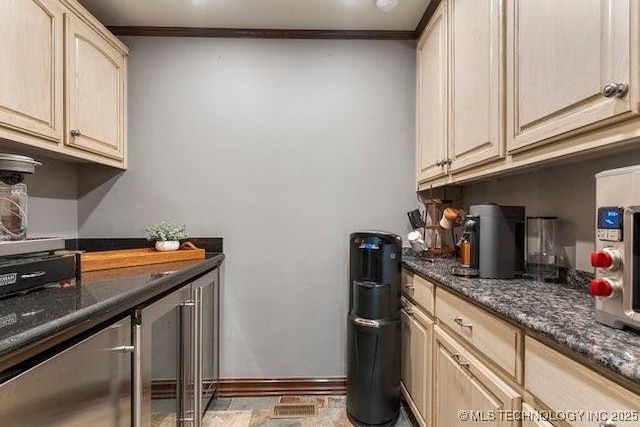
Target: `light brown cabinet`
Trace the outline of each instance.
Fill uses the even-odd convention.
[[[125,85],[126,76],[125,55],[118,51],[102,36],[91,29],[85,22],[73,15],[69,15],[66,26],[67,48],[67,66],[68,134],[65,140],[68,145],[77,148],[116,159],[122,160],[124,155]]]
[[[500,0],[449,0],[449,73],[449,125],[447,162],[451,173],[485,162],[504,157],[504,136],[503,130],[504,101],[504,68],[502,60],[504,52],[504,35],[502,30],[504,17],[504,2]]]
[[[588,427],[602,425],[614,425],[618,427],[640,426],[640,397],[628,391],[534,339],[527,337],[525,341],[525,388],[552,410],[562,414],[575,414],[582,413],[586,415],[569,420],[571,425],[579,427]]]
[[[636,426],[640,415],[640,401],[638,394],[617,384],[526,334],[522,329],[455,294],[407,270],[402,270],[402,277],[402,352],[402,382],[409,405],[421,426],[445,427],[474,425],[548,427],[561,420],[558,425],[595,426],[615,421],[612,417],[626,416],[625,420],[617,419],[617,426]],[[435,318],[423,310],[425,306],[434,307]],[[585,415],[569,420],[565,417],[581,412]],[[429,292],[416,292],[421,282]]]
[[[638,114],[639,88],[633,71],[638,69],[638,51],[632,48],[632,39],[638,26],[631,0],[564,0],[560,2],[552,0],[536,1],[518,0],[508,2],[507,51],[508,112],[507,125],[507,138],[509,151],[522,149],[538,143],[554,140],[565,134],[587,127],[600,126]]]
[[[522,403],[522,427],[553,427],[553,425],[546,420],[544,414],[537,411],[531,406],[526,403]]]
[[[503,32],[504,4],[502,0],[480,0],[471,2],[459,0],[446,0],[441,2],[418,42],[417,53],[418,67],[417,72],[418,88],[417,111],[418,128],[417,151],[418,185],[446,182],[452,173],[504,157],[504,77],[503,54],[504,36]]]
[[[0,137],[4,149],[20,151],[24,148],[46,155],[54,153],[68,158],[99,163],[126,169],[126,58],[129,50],[75,0],[8,0],[0,2],[0,105]]]
[[[487,356],[490,360],[514,379],[520,379],[522,371],[521,362],[521,344],[522,335],[519,329],[474,306],[451,293],[440,288],[436,290],[436,316],[440,324],[445,325],[457,334],[461,340],[470,344]]]
[[[401,378],[407,394],[409,395],[410,405],[414,406],[417,411],[417,420],[421,426],[431,427],[431,391],[432,377],[431,372],[432,366],[431,359],[433,331],[433,322],[417,307],[403,298],[402,304],[403,308],[401,312],[402,330],[402,365]]]
[[[479,360],[473,356],[442,329],[436,325],[435,330],[434,359],[434,379],[433,410],[435,422],[435,426],[449,427],[475,425],[508,426],[519,426],[519,421],[509,419],[500,414],[507,413],[513,413],[521,409],[521,396],[495,374]]]
[[[552,0],[479,0],[475,1],[443,0],[418,42],[417,95],[417,176],[418,190],[452,183],[461,184],[525,167],[546,167],[552,162],[571,157],[580,158],[605,149],[631,148],[640,135],[640,56],[636,54],[640,49],[640,3],[633,0],[568,0],[559,2]],[[448,28],[442,36],[437,30],[444,27]],[[441,66],[446,67],[446,75],[442,78]],[[444,103],[446,110],[444,117],[441,107]]]
[[[63,34],[65,10],[58,0],[3,0],[0,5],[0,125],[10,132],[18,131],[56,143],[62,141],[63,133]]]
[[[445,170],[442,161],[446,158],[447,146],[447,2],[443,1],[437,8],[431,20],[418,41],[417,50],[417,167],[418,183],[444,176]]]

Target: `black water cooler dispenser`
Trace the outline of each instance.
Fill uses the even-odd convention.
[[[347,414],[351,422],[358,426],[394,426],[399,416],[400,400],[401,342],[400,304],[401,238],[393,234],[374,232],[358,232],[350,235],[350,297],[348,321],[347,384]]]

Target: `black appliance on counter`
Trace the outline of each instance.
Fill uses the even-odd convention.
[[[36,239],[29,239],[0,242],[0,297],[28,291],[38,288],[51,283],[69,282],[76,279],[77,272],[76,256],[72,253],[65,254],[56,252],[65,248],[64,238],[38,238]]]
[[[400,401],[401,342],[400,303],[401,292],[400,281],[402,239],[397,235],[381,232],[357,232],[350,235],[350,291],[347,340],[348,340],[347,387],[346,403],[348,416],[351,422],[358,426],[393,426],[399,417]]]

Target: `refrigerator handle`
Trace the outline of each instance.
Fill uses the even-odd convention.
[[[202,311],[202,288],[197,286],[194,290],[195,303],[194,336],[194,349],[193,353],[194,371],[194,427],[201,427],[202,413],[202,343],[203,336],[202,331],[203,316]]]
[[[178,406],[178,417],[179,425],[184,426],[193,426],[197,417],[193,414],[188,414],[185,405],[185,399],[188,398],[189,392],[184,388],[188,386],[188,379],[185,374],[183,367],[188,365],[185,355],[185,340],[193,337],[194,331],[192,322],[185,321],[188,315],[193,320],[194,309],[196,304],[194,300],[188,300],[179,304],[178,350],[179,355],[177,369],[178,375],[176,389],[176,394]],[[185,325],[191,325],[191,331],[185,331]],[[191,407],[195,413],[195,404]]]
[[[132,355],[133,363],[133,382],[132,405],[133,409],[132,414],[132,427],[142,427],[142,358],[141,360],[142,347],[141,326],[139,322],[136,322],[133,326],[132,330],[133,346],[133,351]],[[137,319],[133,318],[135,322]]]

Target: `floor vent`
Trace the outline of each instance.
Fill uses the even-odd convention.
[[[272,413],[271,418],[297,418],[310,417],[317,416],[317,406],[313,403],[280,403],[275,405],[274,405]]]

